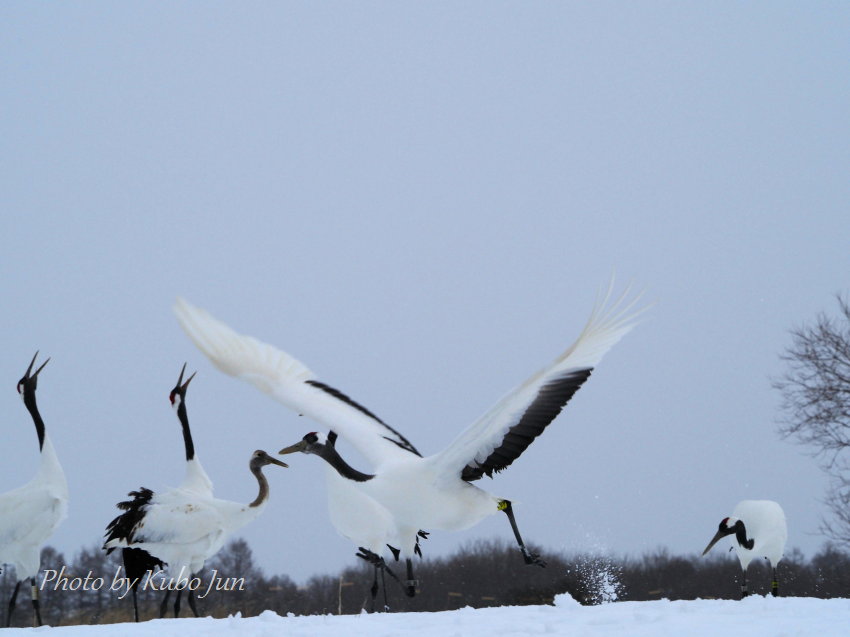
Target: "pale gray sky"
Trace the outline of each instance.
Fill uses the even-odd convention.
[[[0,5],[0,208],[4,350],[0,418],[5,434],[0,492],[29,480],[37,460],[35,430],[13,387],[36,349],[53,358],[39,382],[39,404],[71,485],[70,515],[51,543],[68,553],[98,541],[120,498],[142,484],[157,490],[179,482],[183,474],[182,437],[167,398],[184,361],[199,372],[186,398],[198,452],[221,497],[249,502],[256,493],[246,462],[255,447],[275,451],[318,427],[214,369],[182,333],[170,309],[177,294],[239,329],[282,347],[406,435],[424,453],[435,453],[504,394],[571,344],[613,270],[622,285],[633,280],[656,304],[637,328],[613,349],[556,422],[510,469],[482,487],[513,500],[523,536],[552,550],[593,550],[634,556],[663,546],[676,553],[698,553],[741,498],[775,498],[787,510],[790,543],[811,556],[824,540],[816,534],[826,482],[813,459],[775,434],[779,397],[770,386],[791,328],[834,306],[833,294],[850,289],[850,7],[843,3],[570,3],[212,2],[151,3],[5,2]],[[273,502],[244,534],[269,572],[286,572],[298,580],[354,563],[353,547],[333,532],[326,515],[323,468],[315,458],[298,456],[287,470],[269,469]],[[477,537],[512,539],[505,516],[495,516],[467,533],[433,533],[425,551],[440,556]]]

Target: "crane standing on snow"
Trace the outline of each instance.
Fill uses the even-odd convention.
[[[735,534],[733,545],[739,559],[743,573],[743,582],[741,586],[742,599],[749,594],[746,575],[748,566],[754,557],[764,557],[768,559],[772,568],[771,592],[773,596],[778,596],[778,582],[776,568],[783,556],[787,537],[787,526],[784,512],[777,502],[766,500],[746,500],[738,503],[733,512],[732,517],[726,517],[721,521],[717,532],[703,551],[704,556],[721,538]]]
[[[187,477],[181,486],[158,494],[142,487],[126,513],[118,517],[129,516],[129,529],[106,541],[103,548],[110,550],[119,547],[141,549],[167,565],[170,581],[168,593],[173,586],[179,590],[175,604],[175,617],[178,613],[181,588],[189,588],[189,602],[194,614],[199,616],[194,603],[193,589],[187,585],[193,575],[201,570],[206,560],[217,553],[231,534],[257,517],[264,509],[269,499],[269,485],[261,469],[270,464],[289,466],[259,449],[252,454],[249,464],[249,469],[258,482],[258,495],[252,502],[245,504],[214,498],[211,493],[212,486],[196,459],[190,458],[189,449],[194,449],[187,436]],[[171,399],[176,408],[186,435],[189,430],[184,401],[187,380],[178,391],[172,391]],[[167,602],[167,594],[160,609],[163,615]]]
[[[38,353],[37,351],[27,370],[16,386],[33,420],[39,442],[40,456],[39,466],[35,477],[25,485],[0,496],[0,563],[14,565],[17,582],[8,604],[6,626],[10,626],[18,592],[22,581],[29,578],[31,585],[31,599],[37,625],[42,626],[38,592],[35,578],[40,566],[40,553],[42,544],[50,537],[67,514],[68,490],[65,476],[47,432],[36,403],[36,391],[38,376],[50,359],[46,360],[35,372],[31,373]]]
[[[169,394],[169,399],[180,421],[183,435],[186,460],[186,476],[178,489],[194,493],[201,497],[213,498],[213,485],[196,455],[185,403],[187,389],[194,376],[194,372],[184,383],[183,379],[186,368],[184,364],[176,384]],[[106,528],[106,543],[116,539],[127,539],[135,525],[141,520],[143,507],[149,503],[154,494],[151,490],[143,487],[138,491],[133,491],[128,494],[134,499],[118,503],[118,508],[126,511],[114,519]],[[137,589],[147,572],[165,568],[163,562],[142,549],[125,547],[121,550],[126,576],[132,594],[135,622],[139,621],[137,594]],[[165,594],[160,609],[160,617],[165,617],[170,589]],[[189,605],[195,616],[198,616],[193,590],[188,595]],[[174,607],[175,616],[179,615],[181,590],[177,594]],[[107,555],[115,548],[106,548]]]

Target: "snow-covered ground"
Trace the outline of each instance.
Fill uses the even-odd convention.
[[[25,631],[47,632],[65,637],[89,636],[168,637],[231,637],[235,635],[251,637],[400,637],[464,637],[472,635],[503,636],[546,635],[641,637],[678,636],[690,637],[781,636],[846,636],[850,630],[850,599],[780,598],[751,597],[742,601],[707,600],[683,601],[621,602],[582,607],[568,596],[559,596],[555,606],[535,606],[470,609],[430,613],[409,613],[339,616],[282,617],[270,611],[253,618],[232,617],[225,619],[172,619],[154,620],[138,624],[120,624],[31,629],[10,629],[9,635]]]

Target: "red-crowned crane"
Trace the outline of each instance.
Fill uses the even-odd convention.
[[[14,565],[17,582],[8,604],[6,626],[10,626],[17,596],[22,581],[29,579],[31,586],[31,599],[37,625],[42,625],[37,584],[35,578],[40,566],[40,548],[67,515],[68,491],[66,479],[36,403],[36,388],[39,374],[50,359],[46,360],[36,371],[32,372],[38,353],[37,351],[24,375],[17,384],[17,390],[32,418],[37,434],[40,452],[39,464],[35,477],[24,486],[0,495],[0,563]]]
[[[307,434],[300,442],[284,449],[280,453],[304,452],[319,455],[335,469],[336,473],[390,514],[403,555],[413,556],[418,529],[460,530],[471,527],[487,516],[502,511],[507,515],[526,564],[544,566],[544,561],[527,549],[518,530],[510,501],[487,493],[470,483],[508,467],[547,427],[588,377],[606,352],[630,330],[638,312],[632,311],[637,299],[625,304],[626,293],[609,305],[610,290],[597,305],[577,341],[549,365],[508,394],[441,453],[424,458],[413,452],[408,440],[361,405],[338,390],[318,380],[308,368],[288,354],[248,336],[240,335],[207,313],[179,298],[175,309],[181,325],[195,343],[221,371],[250,382],[298,413],[313,418],[346,439],[374,466],[374,472],[364,473],[350,466],[335,449],[331,449],[314,433]]]
[[[231,534],[249,523],[261,514],[268,502],[269,484],[261,469],[270,464],[289,466],[261,450],[257,450],[250,456],[249,469],[258,482],[258,493],[255,499],[247,504],[214,498],[204,498],[191,492],[172,489],[160,494],[155,493],[139,509],[139,521],[132,529],[128,538],[116,538],[105,543],[106,548],[128,547],[142,549],[168,564],[169,587],[190,588],[192,574],[200,571],[206,561],[218,552]]]
[[[169,400],[177,415],[182,428],[186,461],[186,475],[178,489],[207,498],[213,497],[213,485],[196,455],[187,413],[185,401],[187,389],[195,374],[183,381],[186,368],[184,364],[176,384],[169,394]],[[139,621],[137,594],[138,586],[148,572],[155,572],[166,567],[161,560],[138,548],[122,548],[122,557],[126,577],[132,596],[135,622]],[[131,500],[118,503],[118,508],[126,511],[114,519],[106,528],[106,543],[116,539],[126,539],[140,519],[142,507],[147,504],[154,495],[152,491],[143,487],[138,491],[129,492]],[[165,616],[170,592],[168,588],[163,598],[160,609],[160,618]],[[194,597],[194,592],[190,589],[188,597],[190,607],[197,618],[198,615]],[[182,589],[178,589],[174,609],[175,617],[179,614]],[[106,548],[108,555],[114,548]]]
[[[741,587],[742,598],[748,596],[747,569],[753,557],[764,557],[771,563],[772,571],[771,592],[773,596],[778,595],[777,567],[784,554],[784,549],[787,539],[787,526],[784,511],[778,503],[768,500],[744,500],[737,504],[731,517],[726,517],[721,521],[717,532],[703,551],[703,556],[723,537],[734,535],[733,546],[739,559],[743,573],[743,581]]]

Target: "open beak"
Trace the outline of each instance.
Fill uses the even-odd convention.
[[[24,376],[25,379],[33,378],[37,377],[40,372],[46,365],[49,362],[50,358],[49,358],[31,375],[32,368],[39,353],[37,350]]]
[[[192,374],[183,384],[183,378],[185,371],[187,363],[184,363],[178,380],[176,386],[181,392],[185,392],[189,384],[194,377],[197,372],[192,373]]]
[[[704,550],[702,554],[703,556],[721,539],[727,535],[722,531],[718,531],[708,544]]]
[[[303,440],[295,444],[280,450],[278,454],[283,455],[304,451],[307,443]]]

